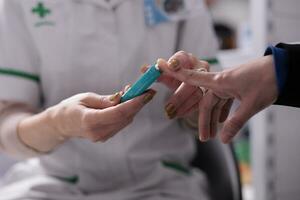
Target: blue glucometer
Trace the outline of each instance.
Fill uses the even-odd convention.
[[[161,74],[161,72],[159,69],[157,64],[153,65],[133,84],[129,90],[125,92],[125,93],[121,98],[121,102],[124,102],[134,98],[141,95],[142,94],[156,81]]]

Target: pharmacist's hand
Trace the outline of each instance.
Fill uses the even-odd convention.
[[[161,65],[160,68],[166,74],[186,83],[191,85],[204,87],[209,89],[205,96],[199,104],[199,135],[201,140],[205,141],[214,136],[216,131],[216,127],[219,122],[225,121],[221,134],[221,138],[224,143],[228,143],[238,132],[242,127],[252,116],[273,103],[277,100],[278,92],[276,82],[272,56],[266,56],[224,71],[215,73],[209,72],[201,72],[190,69],[180,68],[175,70],[166,65]],[[228,112],[231,105],[232,99],[236,99],[240,101],[240,105],[235,111],[232,116],[228,117]]]
[[[202,99],[203,93],[199,88],[192,85],[187,84],[167,74],[162,74],[157,81],[167,86],[173,93],[166,102],[165,107],[165,111],[167,116],[171,119],[178,117],[185,117],[194,112],[198,110],[198,102]],[[178,68],[190,69],[199,68],[203,68],[209,71],[209,66],[207,62],[199,60],[191,54],[187,53],[183,51],[179,51],[170,58],[167,62],[162,59],[157,60],[158,65],[167,65],[175,70]],[[146,71],[144,70],[148,69],[144,67],[142,71]]]
[[[93,93],[84,93],[76,95],[63,101],[57,105],[50,108],[46,111],[48,116],[50,125],[53,126],[60,135],[67,138],[74,137],[80,137],[89,139],[94,142],[101,141],[103,142],[110,138],[122,129],[131,123],[136,114],[153,98],[156,92],[153,90],[149,90],[148,92],[136,98],[120,104],[121,93],[109,96],[104,96]]]

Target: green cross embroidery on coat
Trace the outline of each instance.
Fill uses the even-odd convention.
[[[43,3],[41,2],[39,2],[36,7],[32,8],[32,13],[35,14],[39,15],[40,18],[43,18],[47,15],[51,13],[51,10],[45,7]]]

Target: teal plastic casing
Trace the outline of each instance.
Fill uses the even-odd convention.
[[[161,74],[161,72],[158,67],[156,63],[155,65],[152,65],[140,78],[131,86],[129,90],[125,92],[125,93],[121,98],[121,102],[124,102],[134,98],[141,95],[142,94],[158,79]]]

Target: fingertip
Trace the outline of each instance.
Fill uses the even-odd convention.
[[[119,103],[121,99],[122,94],[120,93],[122,92],[118,92],[110,96],[109,97],[109,101],[114,104],[115,103]]]
[[[167,61],[166,60],[162,58],[158,58],[156,62],[158,64],[167,66]]]
[[[208,138],[205,133],[204,135],[202,131],[200,134],[199,132],[199,140],[202,142],[207,142],[209,138]]]
[[[151,88],[147,90],[144,94],[144,95],[149,94],[153,95],[154,97],[156,95],[157,91]]]
[[[189,69],[193,69],[197,64],[199,62],[197,58],[191,54],[187,52],[183,51],[180,51],[176,53],[170,58],[168,63],[174,65],[172,66],[174,70],[174,71],[179,70],[181,68]]]
[[[155,90],[151,89],[149,89],[145,94],[143,98],[143,103],[146,104],[148,103],[153,99],[157,92]]]
[[[131,84],[127,84],[121,92],[123,96],[123,93],[127,92],[130,88],[131,86]]]
[[[168,64],[167,61],[161,58],[157,59],[156,63],[159,69],[163,70],[164,69],[168,68]]]
[[[175,118],[177,115],[177,109],[175,105],[172,103],[170,102],[166,104],[164,110],[165,108],[165,113],[168,118],[169,120],[170,118],[170,120]]]
[[[207,139],[205,138],[201,135],[200,134],[199,139],[201,142],[207,142]]]
[[[149,89],[142,94],[141,95],[124,102],[122,103],[125,104],[129,104],[136,105],[137,103],[141,105],[144,105],[148,103],[153,99],[157,92],[155,91],[157,90]]]
[[[141,73],[145,73],[149,68],[149,65],[147,64],[145,64],[140,67],[140,71]]]
[[[168,61],[169,66],[169,70],[170,69],[173,71],[177,71],[181,69],[179,68],[181,68],[179,59],[173,58]]]

